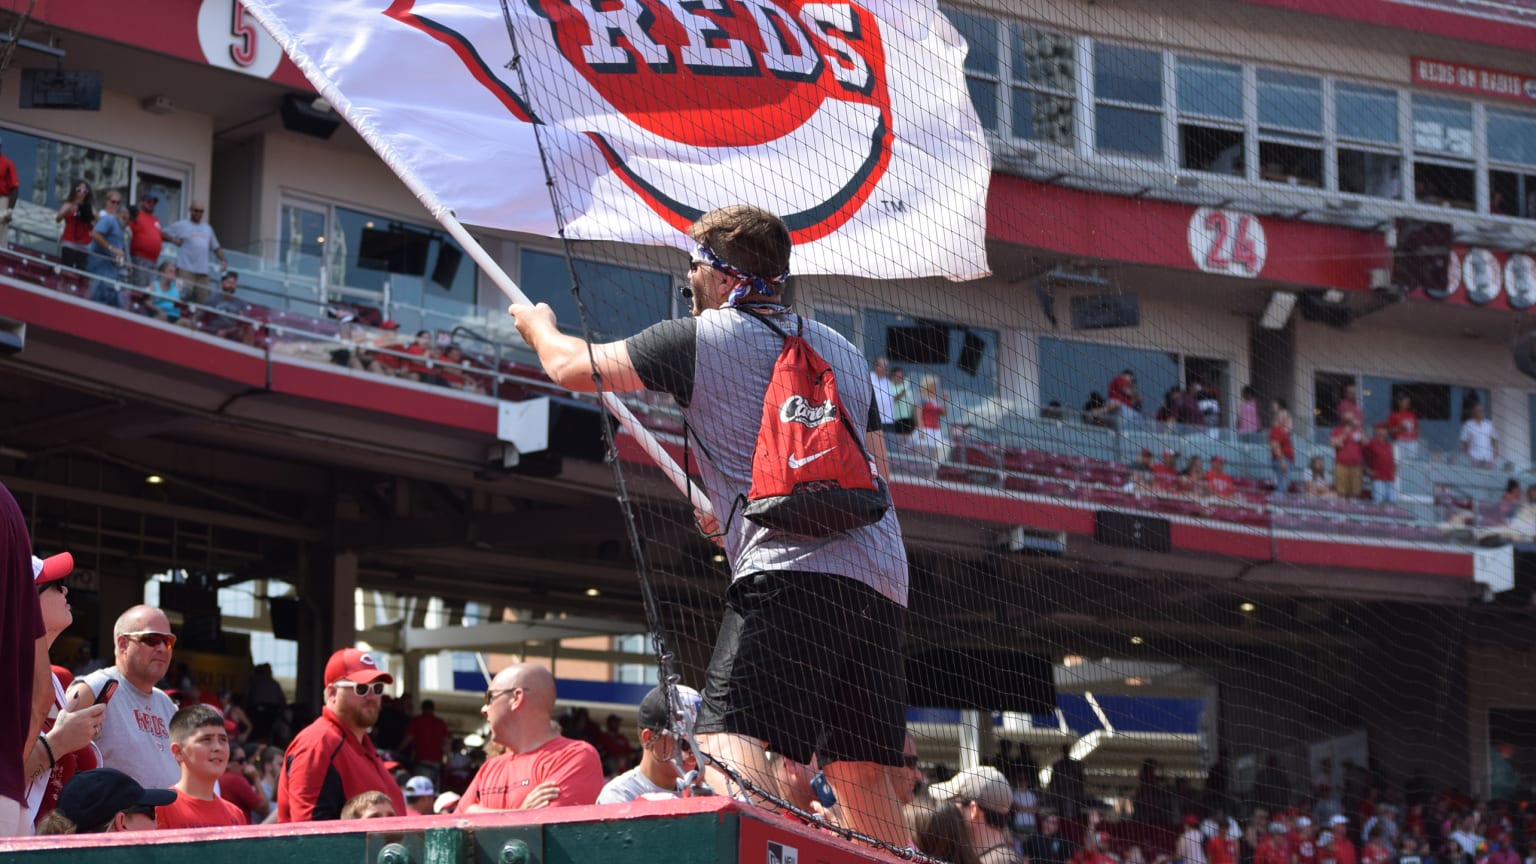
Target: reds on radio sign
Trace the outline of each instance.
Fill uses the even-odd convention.
[[[526,101],[516,73],[485,59],[507,53],[506,45],[474,45],[467,34],[476,27],[476,15],[449,4],[417,7],[416,0],[395,0],[386,14],[452,47],[480,85],[490,90],[514,117],[583,133],[597,146],[610,169],[650,211],[680,231],[722,201],[759,200],[765,193],[763,181],[789,160],[806,168],[806,175],[767,191],[798,244],[823,238],[847,223],[867,201],[891,163],[894,133],[885,51],[876,17],[858,3],[791,0],[527,0],[513,4],[514,20],[536,21],[537,26],[515,26],[529,85]],[[727,176],[707,173],[708,166],[731,166]],[[561,78],[561,87],[540,86],[550,76]]]
[[[1267,256],[1267,240],[1260,219],[1252,214],[1212,208],[1199,208],[1194,213],[1188,226],[1187,237],[1189,251],[1197,267],[1202,271],[1246,278],[1255,278],[1262,272]]]

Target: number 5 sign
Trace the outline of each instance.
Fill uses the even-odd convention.
[[[1198,268],[1202,271],[1246,278],[1256,278],[1263,269],[1267,254],[1267,240],[1260,220],[1252,214],[1208,208],[1199,208],[1194,213],[1188,226],[1187,239],[1189,251]]]
[[[252,16],[247,15],[239,0],[203,0],[199,8],[197,21],[199,43],[207,62],[211,65],[262,78],[270,78],[284,57],[281,48]]]

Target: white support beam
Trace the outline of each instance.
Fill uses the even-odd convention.
[[[526,642],[540,642],[587,636],[611,636],[633,634],[639,629],[635,623],[615,620],[572,617],[559,619],[489,623],[470,627],[432,628],[407,627],[403,629],[402,647],[405,652],[431,652],[447,650],[506,652],[510,647]]]

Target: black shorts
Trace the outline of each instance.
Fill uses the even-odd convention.
[[[891,766],[901,766],[905,729],[904,609],[872,588],[845,576],[793,571],[769,571],[735,579],[727,590],[725,615],[706,678],[696,728],[698,733],[735,733],[766,741],[771,750],[803,764],[816,754],[823,765],[837,761],[871,762]]]

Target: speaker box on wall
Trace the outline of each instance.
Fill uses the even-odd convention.
[[[334,133],[341,122],[341,116],[333,110],[316,110],[313,97],[305,97],[298,94],[286,94],[280,110],[280,114],[284,128],[293,132],[323,139],[329,139]]]
[[[1104,329],[1139,326],[1139,300],[1136,294],[1102,294],[1100,295],[1074,296],[1071,300],[1071,324],[1074,330]]]
[[[1393,257],[1392,286],[1403,292],[1422,290],[1432,296],[1445,296],[1449,287],[1448,266],[1454,234],[1453,226],[1449,223],[1399,218],[1394,222],[1397,242]]]

